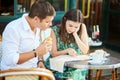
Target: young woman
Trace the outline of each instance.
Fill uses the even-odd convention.
[[[81,11],[77,9],[72,9],[67,12],[66,13],[63,17],[60,25],[58,26],[53,26],[52,29],[53,29],[52,34],[53,42],[54,42],[52,46],[52,57],[54,57],[60,55],[66,54],[67,55],[71,55],[71,56],[87,54],[87,53],[89,49],[88,40],[88,36],[85,24],[82,21],[83,18],[82,15]],[[87,71],[88,70],[84,69],[66,68],[68,69],[64,68],[64,73],[59,73],[61,72],[54,71],[55,76],[56,76],[61,79],[62,78],[64,78],[68,80],[85,80],[86,73]],[[47,61],[46,64],[47,65],[49,65]]]

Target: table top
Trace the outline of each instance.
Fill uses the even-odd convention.
[[[65,66],[68,67],[76,68],[85,69],[106,69],[119,68],[120,66],[120,59],[113,57],[108,57],[106,61],[104,62],[106,63],[100,64],[91,64],[87,61],[89,60],[79,61],[81,60],[75,61],[71,61],[65,62]]]

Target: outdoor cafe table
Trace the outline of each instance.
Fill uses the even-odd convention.
[[[117,69],[120,68],[120,59],[113,57],[108,57],[106,61],[104,62],[106,63],[100,64],[90,64],[87,60],[83,61],[77,60],[79,61],[71,61],[65,62],[65,66],[68,67],[77,68],[84,69],[88,69],[89,70],[88,75],[88,80],[92,80],[91,74],[91,70],[95,70],[100,69],[101,70],[108,69],[112,69],[112,80],[117,80]]]

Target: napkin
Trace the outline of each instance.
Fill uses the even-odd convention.
[[[79,55],[72,57],[74,56],[66,55],[61,55],[50,59],[50,67],[51,69],[56,71],[61,72],[63,73],[64,65],[65,62],[67,61],[71,61],[82,60],[86,60],[91,58],[87,55]]]

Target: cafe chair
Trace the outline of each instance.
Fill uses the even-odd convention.
[[[1,70],[0,73],[0,80],[55,80],[55,78],[52,72],[52,71],[49,70],[44,68],[22,68],[16,69],[15,67],[15,69]]]

